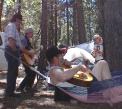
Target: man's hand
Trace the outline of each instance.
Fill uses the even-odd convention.
[[[30,56],[33,57],[35,56],[35,51],[34,50],[30,50],[29,53]]]
[[[64,65],[66,65],[71,66],[71,62],[65,59],[64,60]]]
[[[10,37],[8,39],[8,46],[12,48],[14,50],[16,50],[16,40],[14,38]]]
[[[88,69],[85,65],[81,65],[81,71],[83,72],[87,72],[88,70]]]
[[[62,66],[65,68],[71,68],[71,62],[68,61],[64,59],[62,59],[63,61],[62,62]]]

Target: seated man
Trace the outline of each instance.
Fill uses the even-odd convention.
[[[78,64],[78,65],[65,71],[63,67],[61,67],[63,62],[63,57],[62,53],[57,47],[53,46],[47,49],[49,50],[46,51],[46,55],[47,59],[49,62],[50,66],[49,75],[51,82],[54,86],[58,86],[63,87],[66,83],[64,82],[72,78],[77,72],[81,70],[81,71],[86,72],[89,70],[86,66],[82,64]],[[93,69],[92,75],[93,74],[98,80],[102,80],[111,78],[111,76],[107,62],[103,60],[102,60],[98,62]],[[63,97],[67,95],[63,94],[65,95],[59,95],[63,93],[64,92],[59,92],[59,90],[57,89],[55,89],[55,100],[60,100],[60,97],[65,98],[62,100],[66,100],[66,97]],[[99,75],[101,75],[100,79],[99,76]],[[56,99],[57,98],[59,99]]]
[[[94,42],[94,49],[92,53],[92,54],[95,58],[95,61],[98,62],[98,61],[103,59],[103,41],[102,37],[98,34],[96,34],[96,36],[95,34],[93,38]]]

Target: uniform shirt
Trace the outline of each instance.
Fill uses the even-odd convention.
[[[21,37],[20,39],[19,33],[17,29],[15,24],[10,22],[6,27],[5,30],[5,46],[9,45],[8,44],[8,38],[12,37],[12,38],[16,40],[16,46],[20,48],[22,48],[23,47],[21,41]]]

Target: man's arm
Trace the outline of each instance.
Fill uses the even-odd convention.
[[[9,23],[5,29],[6,38],[6,42],[8,45],[9,46],[13,49],[16,49],[16,40],[15,35],[17,34],[15,34],[16,32],[16,28],[14,24],[13,23]]]
[[[21,44],[24,46],[21,47],[21,51],[26,54],[32,57],[35,55],[35,51],[33,50],[28,50],[26,49],[27,43],[26,39],[25,38],[24,36],[22,39],[21,37]]]
[[[64,71],[60,69],[54,69],[52,73],[54,74],[54,79],[55,77],[57,81],[62,82],[66,81],[72,78],[77,72],[81,70],[81,71],[86,72],[87,70],[86,66],[84,65],[78,65],[74,67],[65,71]]]
[[[24,53],[32,57],[34,57],[35,53],[34,51],[30,51],[24,48],[21,48],[22,53]]]

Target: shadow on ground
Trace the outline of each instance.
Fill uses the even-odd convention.
[[[107,104],[98,104],[80,103],[82,102],[75,104],[77,103],[60,102],[55,102],[53,98],[54,96],[54,92],[49,90],[44,90],[42,87],[42,83],[40,83],[36,86],[37,90],[38,91],[34,92],[22,93],[20,97],[12,98],[13,97],[9,98],[4,98],[4,90],[6,86],[6,83],[4,79],[5,79],[6,75],[6,73],[2,73],[2,75],[0,72],[0,109],[122,109],[122,103],[114,104],[116,105],[111,106]],[[20,75],[18,76],[22,78],[24,75],[23,76],[21,72],[21,77]]]

